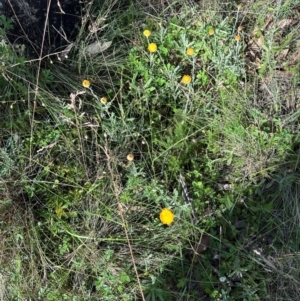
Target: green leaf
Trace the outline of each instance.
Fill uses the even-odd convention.
[[[13,25],[11,20],[6,18],[4,15],[1,15],[0,18],[0,26],[3,26],[5,31],[12,29],[13,29]]]
[[[125,283],[129,283],[130,281],[130,277],[125,273],[121,275],[119,279],[121,281],[119,282]]]

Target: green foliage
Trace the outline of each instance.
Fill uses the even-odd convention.
[[[279,85],[268,86],[268,77],[274,74],[278,56],[297,38],[293,29],[288,34],[268,27],[263,13],[253,13],[257,18],[255,25],[247,13],[256,8],[250,4],[245,10],[220,2],[217,11],[184,6],[178,12],[175,2],[164,10],[162,17],[146,15],[136,9],[141,3],[130,2],[125,8],[109,1],[91,1],[74,46],[64,61],[58,61],[51,55],[51,62],[28,62],[22,56],[22,45],[17,53],[4,36],[13,24],[1,15],[0,71],[1,105],[3,116],[0,122],[0,178],[1,250],[6,250],[9,256],[2,254],[0,290],[7,300],[27,300],[37,298],[41,300],[140,300],[142,292],[146,300],[200,300],[208,297],[212,300],[261,300],[262,296],[274,300],[279,296],[287,299],[299,295],[298,259],[299,217],[298,193],[299,163],[298,107],[297,100],[290,102],[278,93]],[[249,66],[249,40],[266,36],[272,38],[263,40],[258,69],[253,72]],[[96,40],[113,42],[111,47],[95,56],[84,53],[84,48]],[[162,208],[170,209],[176,216],[169,226],[161,224],[159,217]],[[277,17],[288,14],[289,2],[281,4],[284,11],[276,10]],[[157,51],[149,53],[148,43],[156,43]],[[245,22],[245,31],[237,32],[237,25]],[[91,81],[90,88],[81,87],[84,79]],[[258,79],[267,85],[267,96],[261,92],[264,88]],[[184,75],[190,76],[190,84],[181,80]],[[145,29],[152,30],[149,37],[142,35]],[[252,27],[258,27],[253,38]],[[295,88],[298,82],[291,79]],[[254,4],[261,10],[262,4]],[[242,39],[234,39],[238,33]]]
[[[0,18],[0,26],[1,26],[3,31],[0,32],[1,35],[5,34],[7,31],[13,28],[12,21],[13,20],[8,19],[3,15],[1,15]]]
[[[158,279],[154,276],[152,276],[151,279],[151,284],[149,284],[146,286],[145,295],[145,300],[148,301],[152,301],[157,300],[164,301],[171,300],[170,298],[170,294],[165,287],[161,284],[159,279]]]

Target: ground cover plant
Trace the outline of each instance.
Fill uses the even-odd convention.
[[[286,0],[279,3],[250,1],[243,3],[219,1],[188,2],[176,1],[95,1],[85,2],[77,37],[62,50],[36,59],[26,57],[25,46],[11,43],[7,36],[15,21],[1,15],[0,140],[0,194],[1,234],[0,299],[7,300],[246,300],[298,300],[299,292],[299,128],[299,2]]]

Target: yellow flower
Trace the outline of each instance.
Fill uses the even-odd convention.
[[[238,4],[237,7],[239,11],[242,7],[242,4]]]
[[[149,30],[145,30],[144,29],[143,34],[145,37],[149,37],[151,35],[151,31]]]
[[[192,56],[194,53],[194,49],[190,47],[189,46],[186,50],[186,54],[190,56]]]
[[[131,153],[127,155],[127,160],[129,161],[133,161],[134,159],[134,155]]]
[[[192,78],[191,77],[190,75],[184,75],[181,80],[181,83],[185,84],[189,84],[190,83]]]
[[[174,215],[172,211],[169,209],[166,208],[162,209],[159,215],[159,216],[161,223],[165,224],[166,225],[170,225],[174,220]]]
[[[88,80],[83,80],[82,85],[82,86],[86,88],[90,87],[90,81]]]
[[[241,40],[241,36],[239,34],[235,36],[235,39],[236,41],[240,41]]]
[[[106,97],[102,97],[101,99],[100,97],[100,101],[102,104],[106,104],[107,102],[107,98]]]
[[[148,46],[148,51],[151,53],[153,53],[157,51],[157,45],[154,43],[150,43]]]
[[[239,25],[241,26],[238,26],[237,30],[239,31],[239,32],[243,30],[243,26]]]
[[[210,28],[208,31],[209,36],[210,35],[214,35],[214,31],[215,32],[213,28]]]

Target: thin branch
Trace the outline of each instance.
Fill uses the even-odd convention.
[[[123,214],[123,210],[122,205],[119,198],[121,185],[118,180],[116,174],[113,170],[112,166],[111,165],[111,158],[109,154],[107,149],[105,147],[101,147],[105,154],[107,158],[107,163],[108,169],[113,180],[114,195],[115,195],[117,201],[118,207],[122,221],[123,226],[130,254],[136,276],[140,291],[141,295],[143,301],[145,301],[144,293],[143,292],[141,282],[138,273],[137,267],[135,261],[133,252],[128,232],[126,228],[125,219]]]

